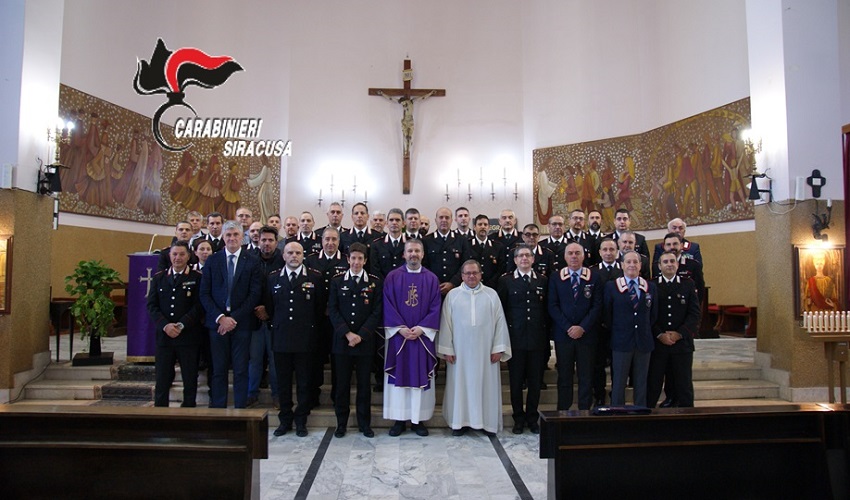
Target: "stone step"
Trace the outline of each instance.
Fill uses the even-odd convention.
[[[95,400],[100,399],[101,395],[100,388],[106,381],[41,379],[32,382],[27,385],[24,392],[24,400]]]
[[[81,366],[73,367],[70,361],[55,363],[57,362],[53,362],[48,366],[43,378],[51,380],[111,380],[116,376],[116,372],[118,365],[106,366]]]

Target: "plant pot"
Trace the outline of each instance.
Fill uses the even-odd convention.
[[[100,357],[102,354],[102,347],[100,338],[90,334],[89,336],[90,340],[89,355],[91,357]]]

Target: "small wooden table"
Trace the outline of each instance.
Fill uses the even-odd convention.
[[[818,334],[814,333],[809,335],[812,340],[824,343],[825,355],[827,361],[828,389],[829,393],[828,397],[830,403],[836,403],[835,399],[834,362],[838,363],[839,370],[840,400],[842,404],[847,404],[846,391],[847,393],[846,368],[845,364],[850,356],[848,352],[848,346],[850,343],[850,333],[836,333]]]
[[[259,459],[268,458],[268,419],[266,410],[258,409],[225,410],[196,408],[57,406],[15,404],[0,406],[0,486],[6,498],[259,498]]]

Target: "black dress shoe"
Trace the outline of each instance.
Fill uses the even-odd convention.
[[[366,427],[361,431],[365,437],[369,438],[373,438],[375,435],[374,431],[370,427]]]
[[[334,435],[337,438],[341,438],[345,436],[346,434],[346,427],[344,426],[337,426]]]
[[[464,427],[460,429],[453,429],[452,432],[452,436],[453,436],[457,437],[462,436],[466,433],[467,429],[468,428]]]
[[[522,434],[523,432],[524,427],[523,424],[519,423],[515,424],[512,430],[513,433],[516,434]]]
[[[281,424],[273,433],[273,435],[278,437],[281,436],[285,435],[287,432],[291,430],[291,424]]]
[[[393,437],[397,437],[406,430],[406,425],[404,421],[396,421],[390,429],[388,434]]]
[[[666,398],[659,406],[659,407],[664,408],[668,408],[673,406],[675,401],[671,398]]]
[[[296,435],[299,437],[305,437],[309,434],[308,433],[306,426],[300,425],[296,427]]]
[[[606,402],[605,403],[605,398],[600,398],[602,399],[597,399],[594,404],[595,407],[605,406]]]
[[[529,430],[534,434],[539,434],[540,432],[540,428],[538,423],[537,422],[533,422],[528,424]]]
[[[411,428],[418,436],[423,437],[428,436],[429,432],[427,428],[421,423],[417,424],[412,424]]]
[[[548,386],[545,382],[541,382],[541,387],[540,385],[541,390],[548,390]]]

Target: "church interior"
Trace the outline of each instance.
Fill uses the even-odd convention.
[[[349,206],[365,200],[372,211],[414,207],[433,219],[438,207],[461,208],[496,219],[502,209],[514,210],[519,226],[535,222],[545,234],[540,174],[546,148],[598,144],[638,136],[650,153],[658,147],[655,132],[748,98],[748,122],[733,119],[759,146],[751,156],[756,179],[741,177],[749,195],[752,181],[759,191],[740,203],[680,212],[690,240],[700,243],[711,304],[743,307],[747,312],[739,324],[753,338],[698,339],[694,370],[706,372],[696,407],[846,402],[847,337],[819,341],[803,326],[801,290],[810,272],[800,257],[808,249],[837,249],[838,311],[847,311],[850,286],[846,270],[846,177],[850,164],[850,8],[848,0],[746,0],[633,2],[626,0],[491,0],[418,2],[377,0],[357,2],[242,1],[116,2],[105,0],[9,0],[0,7],[0,23],[8,41],[0,50],[7,75],[0,84],[5,119],[0,124],[0,242],[11,241],[1,260],[6,286],[0,305],[0,404],[91,404],[95,398],[56,390],[39,403],[32,390],[57,363],[57,337],[51,334],[51,299],[65,297],[65,280],[79,260],[102,260],[128,281],[128,255],[169,246],[183,205],[167,199],[180,153],[167,156],[156,195],[164,199],[158,212],[114,203],[107,211],[91,209],[97,200],[78,193],[40,194],[39,177],[60,146],[49,132],[64,109],[59,92],[70,88],[147,124],[167,97],[141,92],[133,83],[140,60],[150,61],[159,39],[171,50],[189,46],[237,60],[241,69],[219,83],[187,86],[185,100],[197,118],[262,119],[260,140],[290,142],[291,153],[262,159],[277,170],[270,192],[282,217],[310,210],[321,227],[331,201],[345,204],[343,225],[350,226]],[[396,442],[384,434],[372,443],[356,436],[328,443],[323,428],[332,426],[332,412],[310,424],[310,439],[271,438],[260,476],[262,498],[544,498],[547,488],[547,464],[538,455],[537,436],[498,433],[499,446],[483,435],[461,441],[438,431],[441,446],[410,436]],[[649,159],[632,172],[636,208],[632,226],[653,247],[664,238],[669,212],[654,217],[663,196],[653,191]],[[73,113],[108,129],[116,158],[124,158],[132,140],[143,135],[156,149],[150,130],[100,118],[74,104]],[[402,102],[369,90],[404,86],[440,90],[410,104],[411,141],[405,139]],[[555,212],[564,211],[564,183],[550,173]],[[62,334],[61,363],[87,347],[77,334],[73,353]],[[710,366],[731,372],[727,385],[711,383]],[[122,336],[104,340],[104,350],[123,350]],[[246,160],[245,180],[259,169],[259,158]],[[168,110],[161,121],[170,129],[179,111]],[[412,81],[403,81],[405,59],[412,61]],[[429,465],[418,471],[409,464],[424,457]],[[622,155],[615,159],[617,177],[623,175]],[[832,345],[838,352],[835,364],[827,360]]]

